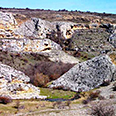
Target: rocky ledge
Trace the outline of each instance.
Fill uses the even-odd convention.
[[[77,91],[75,92],[87,91],[95,88],[100,86],[101,85],[105,82],[107,81],[112,82],[110,81],[116,80],[116,67],[111,60],[111,58],[107,55],[100,55],[102,56],[98,56],[92,59],[81,63],[76,65],[72,68],[66,73],[59,78],[57,80],[53,81],[51,85],[48,86],[51,88],[58,88],[68,90]]]
[[[25,53],[31,54],[29,53],[36,53],[43,56],[47,56],[50,61],[57,62],[70,63],[72,64],[79,63],[79,60],[76,58],[70,55],[69,55],[63,51],[62,50],[61,46],[53,41],[49,39],[31,39],[33,40],[28,39],[24,38],[26,39],[1,39],[0,42],[0,49],[1,51],[5,51],[10,52],[22,54]]]

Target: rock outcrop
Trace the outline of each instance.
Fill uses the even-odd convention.
[[[79,63],[79,60],[78,59],[74,57],[69,55],[63,51],[62,50],[62,49],[59,44],[56,43],[48,39],[32,39],[34,40],[26,39],[1,39],[0,44],[0,49],[3,51],[13,52],[16,53],[14,52],[21,54],[26,53],[30,54],[31,53],[35,53],[48,57],[48,59],[54,62],[72,63],[71,64]]]
[[[62,50],[62,48],[56,43],[48,39],[35,39],[31,40],[29,39],[24,38],[26,39],[1,39],[0,41],[1,45],[0,43],[0,49],[4,51],[16,52],[21,53],[37,53],[47,50],[53,49]]]
[[[57,80],[53,81],[51,85],[48,86],[51,88],[56,88],[69,89],[73,91],[79,92],[83,91],[87,91],[91,89],[95,89],[94,88],[98,87],[106,81],[111,81],[116,80],[116,67],[112,62],[109,56],[107,55],[103,55],[96,57],[92,59],[81,63],[76,65],[72,68],[66,73],[59,78]]]
[[[43,38],[47,38],[47,35],[51,35],[54,32],[56,32],[60,30],[63,36],[67,39],[69,35],[70,36],[71,36],[73,32],[71,29],[75,24],[76,23],[68,22],[51,22],[43,20],[39,18],[32,18],[22,22],[21,24],[18,24],[17,19],[16,21],[15,16],[16,14],[0,12],[0,38],[22,38],[26,37]],[[68,32],[70,31],[71,33]]]
[[[11,38],[15,37],[16,38],[20,37],[20,36],[14,33],[14,31],[17,27],[17,22],[12,14],[13,13],[8,13],[0,12],[0,38]]]
[[[76,64],[79,63],[79,60],[76,58],[70,55],[69,55],[63,51],[59,50],[51,50],[47,52],[42,52],[41,54],[48,57],[49,60],[55,62],[60,62],[72,64]]]
[[[15,78],[18,78],[16,79],[21,80],[25,82],[29,82],[30,80],[30,78],[23,73],[14,69],[15,68],[11,68],[10,66],[5,65],[1,63],[0,64],[0,77],[3,77],[10,82]]]
[[[49,37],[54,35],[56,37],[60,36],[58,35],[59,31],[62,37],[62,38],[67,39],[71,38],[74,33],[75,30],[80,29],[84,29],[97,28],[101,27],[102,28],[109,28],[113,26],[114,25],[108,24],[101,24],[95,21],[94,22],[90,22],[90,24],[79,23],[75,23],[67,21],[48,21],[38,18],[30,17],[32,18],[27,18],[27,16],[19,14],[8,13],[4,12],[0,12],[0,38],[23,38],[27,37],[32,38],[40,38],[44,39],[45,38],[49,38]],[[19,17],[18,19],[16,18]]]
[[[19,71],[18,71],[11,67],[3,64],[1,62],[0,65],[0,95],[10,96],[13,99],[25,99],[38,98],[42,98],[42,99],[46,98],[46,96],[42,96],[38,95],[40,94],[40,90],[36,87],[31,84],[27,84],[30,80],[30,78],[23,73]]]
[[[15,30],[15,34],[26,37],[34,37],[39,38],[37,37],[42,38],[47,38],[47,35],[52,35],[52,33],[55,33],[57,37],[58,36],[57,33],[59,31],[60,31],[64,38],[67,39],[71,37],[74,32],[73,29],[74,31],[73,27],[77,24],[76,23],[70,22],[51,22],[44,20],[43,20],[39,18],[31,18],[31,19],[25,22],[21,25]]]
[[[109,41],[116,49],[116,29],[113,34],[109,37]]]

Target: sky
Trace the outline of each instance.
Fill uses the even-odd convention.
[[[116,14],[116,0],[0,0],[0,7],[11,8],[15,7],[16,8],[23,8],[40,9],[49,9],[54,10],[65,9],[70,11],[71,10],[85,11],[98,12],[103,13],[103,12],[107,13],[111,13]]]

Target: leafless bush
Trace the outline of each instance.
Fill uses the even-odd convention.
[[[83,100],[82,103],[85,104],[89,103],[91,101],[95,100],[96,98],[100,99],[100,98],[102,99],[103,97],[101,98],[100,94],[100,91],[98,90],[94,92],[90,92],[87,98],[88,99]]]
[[[35,73],[35,76],[33,84],[36,86],[44,86],[50,81],[48,76],[41,73],[37,73],[36,75]]]
[[[114,116],[115,112],[114,114],[114,107],[112,105],[108,105],[108,103],[102,102],[97,102],[99,103],[92,104],[91,109],[91,115],[96,116]]]
[[[45,75],[48,75],[50,78],[52,80],[57,78],[66,72],[75,65],[73,64],[68,64],[60,63],[46,62],[41,62],[37,64],[36,67],[35,72],[42,73]]]
[[[98,97],[99,100],[105,100],[105,97],[100,95]]]
[[[93,92],[90,93],[88,97],[88,98],[90,101],[95,100],[98,96],[99,98],[100,92],[98,89],[97,91]]]
[[[84,100],[82,102],[83,104],[87,104],[91,101],[88,99]]]
[[[63,101],[58,101],[54,103],[53,104],[53,108],[56,109],[54,108],[63,109],[67,107],[70,109],[70,107],[71,101],[61,102]]]
[[[27,70],[26,74],[30,77],[31,83],[32,83],[37,86],[45,86],[46,84],[47,83],[58,78],[66,72],[75,65],[73,64],[68,64],[60,63],[48,62],[50,61],[45,62],[41,61],[43,62],[40,62],[34,66],[30,67],[29,66],[29,70]]]

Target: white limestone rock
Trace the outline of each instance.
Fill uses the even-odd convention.
[[[109,80],[107,81],[111,81],[116,80],[116,67],[112,62],[109,56],[105,55],[101,55],[101,56],[96,57],[92,59],[81,63],[76,65],[63,75],[59,78],[57,80],[53,81],[51,85],[48,86],[51,88],[55,88],[70,89],[70,90],[78,92],[83,91],[87,91],[91,89],[93,89],[100,86],[100,85],[104,83],[102,82]]]
[[[42,96],[41,97],[40,92],[39,88],[38,88],[31,84],[27,83],[28,82],[30,81],[30,78],[23,73],[19,71],[18,71],[11,67],[3,64],[1,62],[0,64],[0,95],[5,96],[7,95],[8,96],[12,99],[32,99],[30,98],[37,99],[45,99],[46,97],[47,96]]]
[[[11,82],[14,78],[18,78],[16,79],[21,80],[24,82],[29,82],[30,80],[30,78],[23,73],[23,72],[15,70],[15,69],[7,65],[3,64],[0,62],[0,77],[3,77],[7,80]]]

